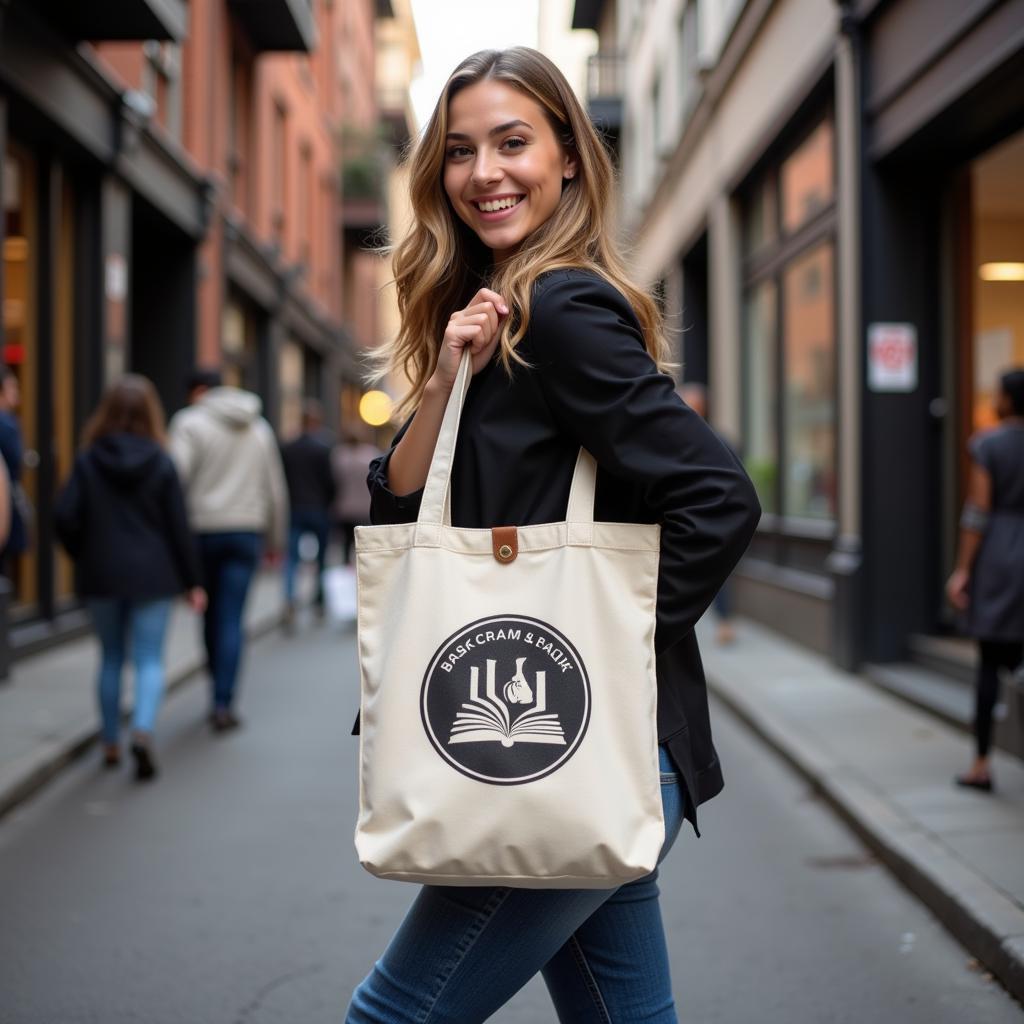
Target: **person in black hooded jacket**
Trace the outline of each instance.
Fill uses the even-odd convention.
[[[207,596],[201,586],[198,554],[188,526],[184,496],[173,462],[165,450],[164,413],[152,383],[145,377],[127,374],[109,389],[85,429],[83,447],[56,504],[56,530],[64,546],[77,564],[78,591],[88,602],[103,651],[98,683],[105,765],[116,768],[120,761],[119,731],[121,674],[129,640],[135,668],[135,696],[131,747],[138,780],[152,779],[157,773],[152,750],[153,730],[164,686],[163,648],[173,597],[186,591],[195,611],[204,610]]]

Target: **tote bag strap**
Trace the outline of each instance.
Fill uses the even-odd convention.
[[[435,546],[440,543],[441,526],[451,526],[451,477],[459,425],[471,377],[471,353],[467,347],[464,352],[455,383],[447,403],[424,489],[418,518],[415,543]],[[593,523],[596,482],[596,462],[586,450],[581,448],[575,466],[568,504],[567,519],[570,525],[570,543],[588,543]]]

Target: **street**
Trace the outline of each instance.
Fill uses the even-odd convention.
[[[133,784],[128,768],[105,774],[93,750],[44,792],[0,823],[0,1023],[5,1024],[113,1024],[136,1021],[152,1024],[340,1024],[350,992],[382,949],[414,892],[412,886],[375,880],[360,869],[351,846],[357,796],[356,741],[348,736],[359,688],[353,634],[306,621],[294,637],[275,632],[249,649],[240,703],[244,729],[214,738],[206,725],[205,683],[192,682],[167,702],[157,729],[161,777],[150,787]],[[662,870],[662,893],[680,1020],[702,1024],[815,1024],[871,1021],[896,1024],[999,1024],[1023,1019],[1020,1007],[970,962],[969,957],[924,908],[904,891],[789,769],[716,704],[716,740],[728,779],[725,793],[701,810],[702,840],[686,829]],[[553,1021],[544,986],[536,979],[493,1019],[501,1024]]]

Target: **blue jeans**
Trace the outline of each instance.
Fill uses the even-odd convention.
[[[96,598],[89,601],[94,627],[103,649],[97,689],[102,722],[103,742],[117,744],[120,724],[121,677],[129,640],[135,671],[135,695],[132,726],[134,731],[152,734],[164,687],[163,648],[172,602],[169,598],[138,602],[113,598]]]
[[[672,1024],[676,1021],[655,871],[646,877],[613,890],[539,890],[492,887],[423,887],[381,959],[354,992],[346,1024],[475,1024],[489,1018],[540,970],[561,1021],[576,1024],[635,1022]],[[682,824],[683,790],[677,771],[664,747],[660,750],[666,837],[658,863],[672,846]]]
[[[226,710],[232,707],[243,643],[243,615],[246,598],[261,555],[262,539],[259,533],[243,531],[198,534],[198,541],[208,599],[208,604],[204,619],[204,640],[212,683],[214,710]]]
[[[287,552],[284,571],[285,598],[289,605],[294,604],[296,574],[301,561],[299,549],[301,537],[308,533],[314,535],[318,543],[317,560],[317,573],[316,604],[322,606],[324,602],[323,575],[325,570],[329,533],[329,520],[327,510],[318,508],[301,507],[291,509]]]

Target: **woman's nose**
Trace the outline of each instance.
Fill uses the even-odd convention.
[[[501,172],[497,162],[489,157],[480,156],[475,163],[473,169],[472,176],[474,184],[478,185],[495,181],[500,177]]]

